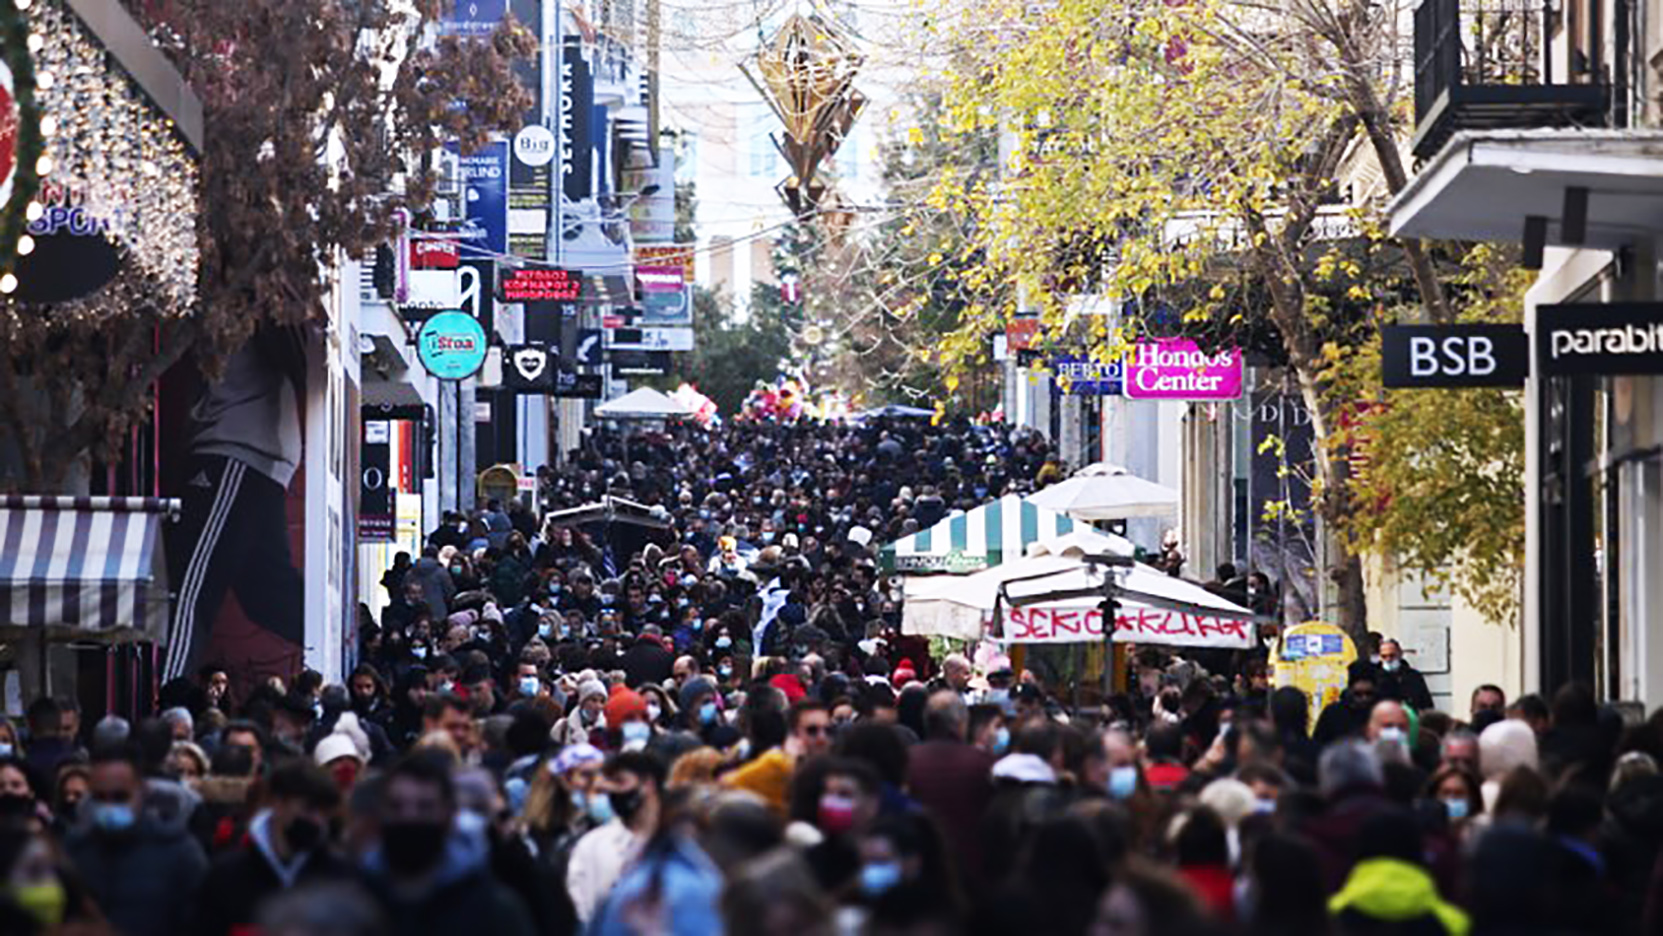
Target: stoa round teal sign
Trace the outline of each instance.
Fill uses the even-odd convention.
[[[458,311],[446,311],[433,316],[424,323],[417,336],[418,359],[431,375],[442,380],[459,380],[474,376],[483,365],[487,351],[487,338],[478,320],[469,314]]]

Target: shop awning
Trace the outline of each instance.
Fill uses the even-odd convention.
[[[972,572],[1023,556],[1029,544],[1067,534],[1082,525],[1061,514],[1035,506],[1017,495],[1008,495],[969,511],[951,515],[930,528],[904,537],[881,548],[879,558],[881,568],[887,571],[916,572]]]
[[[0,497],[0,635],[38,629],[57,639],[91,640],[160,640],[165,637],[169,608],[169,593],[161,539],[162,523],[178,515],[179,501],[141,498],[17,496]]]

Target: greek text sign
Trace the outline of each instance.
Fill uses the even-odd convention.
[[[1113,637],[1115,642],[1186,646],[1245,648],[1252,644],[1255,626],[1250,622],[1130,604],[1122,601]],[[1098,607],[1036,605],[1006,610],[1002,640],[1018,643],[1091,643],[1103,640],[1102,612]]]

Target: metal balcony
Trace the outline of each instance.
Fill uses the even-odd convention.
[[[1602,81],[1554,80],[1544,46],[1543,35],[1551,35],[1554,12],[1543,0],[1422,0],[1415,13],[1415,116],[1414,157],[1423,160],[1434,156],[1458,130],[1526,129],[1607,126],[1610,90]]]

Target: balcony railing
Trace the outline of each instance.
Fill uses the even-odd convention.
[[[1432,156],[1459,130],[1508,129],[1605,125],[1610,91],[1602,82],[1571,82],[1553,74],[1543,37],[1551,34],[1553,11],[1545,0],[1422,0],[1415,14],[1415,157],[1423,159]]]

